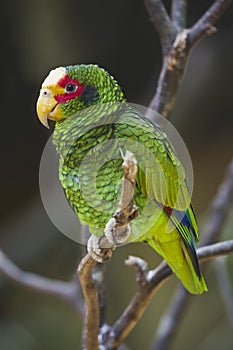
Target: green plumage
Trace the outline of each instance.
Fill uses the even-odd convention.
[[[198,239],[198,230],[195,217],[190,202],[190,198],[184,169],[166,135],[159,126],[152,123],[124,101],[123,95],[117,83],[107,72],[95,65],[66,66],[67,75],[81,84],[89,87],[90,97],[82,95],[60,104],[65,119],[61,120],[56,123],[53,139],[60,157],[59,172],[59,177],[68,199],[75,212],[83,223],[88,224],[91,232],[97,235],[102,235],[106,224],[117,209],[121,191],[121,184],[123,175],[122,164],[122,155],[128,150],[132,152],[137,160],[138,168],[134,199],[139,209],[139,217],[132,221],[132,233],[129,241],[147,241],[167,262],[186,288],[192,293],[198,294],[208,289],[200,272],[193,241]]]

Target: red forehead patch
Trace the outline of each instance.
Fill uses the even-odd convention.
[[[81,95],[83,91],[85,88],[85,86],[79,83],[80,82],[76,79],[73,79],[68,76],[68,74],[65,75],[65,76],[58,81],[58,85],[64,88],[68,85],[71,84],[75,85],[76,86],[76,90],[73,92],[64,92],[63,94],[59,94],[55,96],[54,97],[58,103],[64,103]]]

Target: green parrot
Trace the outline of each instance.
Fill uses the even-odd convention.
[[[198,240],[198,229],[190,198],[185,171],[177,155],[166,134],[159,125],[151,122],[139,111],[126,102],[122,91],[116,80],[106,71],[95,64],[60,67],[52,70],[43,82],[37,104],[37,115],[44,126],[48,127],[48,119],[56,121],[53,137],[53,142],[59,155],[59,178],[69,202],[82,223],[89,225],[90,232],[98,236],[102,236],[106,225],[118,207],[121,190],[121,184],[123,175],[122,162],[122,156],[127,150],[133,153],[137,161],[138,167],[134,192],[134,200],[139,210],[139,216],[131,221],[131,232],[129,241],[145,241],[163,257],[184,286],[190,293],[199,294],[207,290],[206,284],[199,267],[194,242]]]

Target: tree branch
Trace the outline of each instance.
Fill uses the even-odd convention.
[[[136,267],[138,272],[138,276],[142,276],[142,278],[138,278],[138,289],[126,309],[113,326],[111,336],[112,348],[115,349],[120,344],[121,344],[138,322],[154,294],[167,280],[172,274],[170,267],[163,261],[155,270],[145,270],[146,262],[136,257],[130,257],[126,262],[128,266]],[[197,255],[200,263],[223,255],[227,255],[233,253],[233,240],[227,241],[199,248],[197,251]],[[107,343],[108,347],[109,343]]]
[[[95,267],[92,274],[92,277],[96,287],[98,295],[99,308],[100,313],[99,317],[100,323],[100,327],[102,327],[106,322],[106,304],[107,306],[106,300],[106,296],[105,275],[105,264],[98,263]]]
[[[106,343],[111,340],[115,347],[122,342],[137,323],[154,294],[171,275],[172,273],[169,267],[163,261],[155,270],[147,271],[147,264],[138,258],[130,258],[127,262],[128,265],[136,267],[138,272],[138,290],[125,311],[113,327],[110,337],[104,337]],[[72,304],[79,312],[83,312],[82,302],[79,296],[79,288],[76,281],[66,282],[62,282],[39,276],[35,274],[23,271],[18,267],[0,250],[0,271],[12,281],[17,284],[37,291],[59,297],[63,300]],[[89,344],[87,349],[95,349],[99,330],[99,312],[98,297],[92,277],[92,271],[97,262],[88,254],[81,263],[79,267],[79,274],[85,296],[89,316],[87,329],[91,330],[91,336],[87,335],[84,339],[88,339]],[[233,195],[233,160],[229,167],[225,178],[211,206],[211,212],[209,222],[215,225],[209,224],[206,236],[208,241],[215,238],[217,233],[222,227],[231,203]],[[233,240],[202,247],[197,250],[198,258],[201,262],[223,255],[232,253],[233,249]],[[167,328],[168,334],[163,333],[163,337],[170,337],[173,330],[171,322],[170,327]],[[177,307],[175,311],[179,314],[179,308]]]
[[[190,47],[194,46],[196,42],[200,40],[203,36],[208,35],[215,33],[216,29],[213,27],[219,19],[232,3],[232,0],[216,0],[213,4],[196,23],[189,29],[188,40],[188,46]]]
[[[209,11],[200,20],[198,25],[193,27],[189,30],[184,30],[186,11],[186,2],[181,0],[174,0],[172,7],[172,21],[170,18],[161,0],[145,0],[146,6],[160,38],[163,54],[163,65],[158,84],[156,93],[150,105],[151,108],[169,118],[174,108],[177,95],[184,73],[187,61],[191,47],[205,34],[213,33],[212,26],[228,7],[222,4],[228,1],[216,1]],[[163,262],[155,271],[146,271],[145,264],[137,258],[131,258],[127,263],[137,267],[138,273],[138,290],[122,315],[115,324],[109,333],[109,337],[104,338],[108,348],[115,348],[123,341],[139,320],[150,300],[158,288],[169,278],[172,273],[169,267]],[[198,254],[200,261],[215,257],[217,255],[232,252],[233,248],[233,241],[229,241],[226,248],[224,242],[222,245],[205,247],[199,249]],[[117,227],[112,219],[105,232],[111,232]],[[199,24],[203,28],[198,32],[197,28]],[[121,236],[114,233],[113,237]],[[181,302],[184,299],[180,298]]]
[[[171,303],[168,308],[164,314],[161,318],[157,330],[156,335],[156,339],[153,345],[152,350],[164,350],[168,349],[176,332],[176,330],[187,306],[191,295],[182,287],[177,289]],[[224,254],[232,254],[232,243],[227,241],[219,243],[199,248],[197,252],[199,261],[206,261],[213,258],[217,258],[221,256],[225,258],[227,256]],[[229,298],[229,295],[226,296]]]
[[[211,204],[209,209],[210,213],[205,232],[206,232],[201,241],[201,245],[207,245],[215,241],[219,238],[227,215],[233,202],[233,158],[227,168],[225,177],[218,190]]]
[[[81,261],[78,268],[78,273],[82,289],[86,304],[86,313],[84,326],[83,341],[83,349],[92,350],[98,350],[99,317],[99,307],[98,296],[95,285],[92,278],[92,272],[97,263],[97,261],[93,258],[91,253],[88,253]]]
[[[177,96],[185,70],[188,57],[188,49],[186,44],[187,38],[187,30],[184,30],[178,34],[170,50],[168,55],[164,56],[162,69],[159,78],[157,87],[156,92],[149,106],[149,108],[154,110],[161,114],[166,118],[169,119],[171,114],[174,109]]]
[[[165,10],[161,1],[153,1],[146,0],[146,5],[155,26],[159,34],[163,49],[163,64],[157,86],[156,92],[151,102],[149,107],[161,114],[166,118],[169,119],[174,109],[178,93],[185,70],[191,47],[192,48],[205,34],[212,34],[215,32],[213,26],[230,5],[233,0],[216,0],[215,2],[197,22],[189,29],[183,29],[185,24],[186,0],[174,0],[172,3],[172,22],[166,12],[166,17],[163,14]]]
[[[125,339],[140,319],[154,294],[172,274],[172,271],[164,261],[154,270],[148,272],[146,262],[138,258],[130,258],[126,264],[136,267],[138,272],[138,289],[128,306],[113,327],[111,341],[115,348]],[[229,166],[225,177],[211,205],[206,235],[206,242],[211,243],[211,240],[215,238],[217,233],[221,231],[232,201],[233,195],[233,160]],[[182,314],[182,310],[180,309],[181,301],[184,305],[189,295],[182,287],[178,291],[174,300],[162,319],[170,318],[170,312],[175,318],[176,322],[169,323],[169,327],[166,328],[166,332],[160,333],[162,339],[158,336],[156,341],[159,345],[156,349],[163,350],[169,343],[180,318]],[[200,262],[215,258],[219,256],[230,254],[233,252],[233,240],[223,242],[201,247],[197,251],[197,255]],[[179,299],[180,303],[176,304]],[[183,311],[185,309],[182,304]],[[161,329],[161,324],[158,329]]]
[[[177,325],[182,317],[188,303],[190,295],[182,286],[176,292],[172,300],[172,302],[169,306],[167,311],[162,316],[159,323],[156,334],[156,340],[152,346],[152,350],[163,350],[167,349],[171,342],[173,336],[174,336]],[[168,338],[167,334],[171,335]]]
[[[107,224],[105,230],[105,236],[99,238],[93,235],[90,240],[91,244],[89,242],[89,252],[81,261],[78,268],[78,273],[86,304],[85,327],[83,346],[86,350],[98,350],[98,337],[100,326],[102,326],[100,318],[100,307],[97,289],[99,286],[97,281],[97,286],[94,281],[96,278],[95,273],[93,276],[93,269],[95,268],[98,261],[104,261],[110,258],[115,244],[125,242],[131,232],[130,223],[138,214],[138,209],[134,203],[134,189],[136,181],[137,163],[132,153],[128,151],[126,152],[122,166],[124,171],[124,176],[122,180],[122,188],[121,197],[119,203],[119,207]],[[98,245],[91,246],[93,243]],[[101,337],[100,339],[105,339],[105,337]]]
[[[162,49],[163,55],[166,56],[169,51],[173,41],[177,33],[176,29],[171,20],[161,0],[144,0],[145,4],[145,6],[149,14],[150,18],[154,25],[157,32],[158,32]]]
[[[178,31],[182,31],[185,28],[186,24],[186,16],[187,4],[187,0],[172,0],[171,9],[171,15],[173,24],[174,24]]]
[[[145,3],[152,20],[159,34],[163,53],[163,65],[160,76],[156,93],[151,103],[150,107],[169,118],[174,108],[177,95],[184,73],[190,49],[205,33],[210,34],[210,29],[227,7],[219,6],[219,10],[211,10],[213,15],[211,18],[206,12],[206,17],[202,17],[203,21],[198,23],[203,25],[203,34],[197,31],[195,25],[189,30],[182,30],[185,24],[186,10],[186,2],[181,0],[174,0],[172,7],[172,22],[161,0],[145,0]],[[139,287],[137,292],[123,314],[113,327],[113,331],[109,333],[109,337],[103,337],[107,343],[111,342],[113,349],[122,342],[138,321],[156,290],[161,286],[172,273],[169,267],[163,263],[154,271],[146,273],[145,265],[134,259],[133,265],[138,267]],[[128,225],[129,214],[125,222],[125,215],[122,215],[122,207],[120,210],[108,224],[105,231],[107,237],[107,241],[113,241],[122,237],[122,223],[127,229]],[[204,253],[199,249],[197,254],[205,254],[201,257],[204,259],[215,256],[214,254],[221,254],[222,246],[218,246],[218,252],[216,252],[213,247],[205,247]],[[94,329],[95,347],[97,336],[96,331],[97,327],[95,323]],[[88,274],[92,286],[91,268]],[[101,251],[104,241],[102,240],[99,245]],[[204,24],[209,21],[208,29]],[[95,309],[98,302],[95,297]],[[89,298],[88,293],[85,293],[85,298]],[[232,242],[228,242],[228,249]],[[122,196],[122,204],[124,201],[124,196]],[[125,229],[123,229],[123,237],[125,234]],[[119,219],[119,226],[116,224]],[[218,3],[225,1],[215,1]],[[106,237],[104,237],[105,242],[106,244]],[[92,303],[88,304],[92,307]]]
[[[157,86],[156,92],[151,102],[149,107],[160,113],[165,117],[169,119],[175,106],[177,96],[185,70],[190,50],[203,36],[214,32],[213,26],[230,5],[232,0],[225,1],[220,0],[215,2],[205,14],[188,30],[183,30],[185,23],[185,0],[173,0],[172,5],[172,21],[179,33],[170,48],[170,52],[167,48],[168,56],[163,52],[163,64]],[[215,198],[212,204],[210,218],[208,222],[207,233],[202,241],[203,245],[213,242],[220,234],[225,218],[227,214],[232,195],[232,185],[233,181],[232,168],[230,165],[229,172],[223,184],[221,189]],[[188,297],[188,293],[180,288],[177,293],[173,303],[165,314],[163,319],[170,318],[171,312],[175,320],[175,322],[169,324],[164,333],[158,335],[155,347],[157,349],[165,349],[167,345],[171,340],[172,336],[184,309],[176,300],[181,300],[184,304]],[[154,16],[154,22],[159,21]],[[148,118],[152,119],[149,113]]]
[[[204,262],[218,257],[228,255],[233,253],[233,240],[228,240],[226,241],[220,242],[201,247],[197,249],[197,256],[200,262]]]
[[[184,29],[186,17],[186,0],[172,0],[171,20],[161,0],[144,0],[149,13],[160,38],[163,54],[163,65],[158,83],[157,90],[150,107],[169,118],[174,108],[177,95],[185,69],[190,50],[197,41],[207,34],[212,34],[215,30],[213,26],[229,6],[233,0],[217,0],[201,18],[189,29]],[[138,289],[128,306],[109,333],[109,337],[104,338],[106,343],[111,341],[112,348],[116,348],[126,337],[137,323],[154,294],[173,273],[164,261],[154,270],[148,271],[146,263],[138,258],[130,257],[127,262],[128,266],[133,266],[137,269]],[[49,295],[58,297],[74,306],[79,313],[83,314],[83,303],[79,295],[80,289],[76,279],[66,282],[55,280],[24,271],[17,266],[0,250],[0,271],[9,279],[18,285]],[[97,350],[100,321],[99,299],[95,283],[93,279],[93,270],[97,262],[89,252],[82,260],[79,266],[78,271],[86,303],[85,337],[83,346],[88,350]],[[226,181],[223,185],[213,203],[209,224],[206,237],[202,242],[206,244],[216,239],[221,229],[232,199],[233,187],[233,160]],[[132,202],[126,198],[133,198],[135,179],[131,184],[131,191],[127,182],[132,176],[127,177],[125,171],[125,181],[123,185],[122,199],[118,211],[108,227],[113,234],[114,239],[121,239],[124,234],[123,225],[127,227],[132,219],[137,216],[137,211]],[[233,252],[233,240],[201,247],[197,251],[199,261],[204,261]],[[186,298],[180,296],[176,300],[177,308],[170,309],[170,319],[175,320]],[[170,322],[163,334],[163,339],[167,339],[174,330],[174,323]],[[107,257],[112,248],[104,248]]]
[[[233,292],[231,284],[231,279],[228,270],[226,262],[226,258],[225,256],[215,260],[215,268],[216,270],[219,287],[222,297],[224,303],[225,309],[231,327],[233,330],[233,296],[232,292]]]
[[[34,273],[26,272],[21,269],[0,249],[0,272],[12,282],[18,285],[32,290],[59,298],[68,303],[72,305],[79,314],[83,315],[84,311],[83,306],[83,302],[81,298],[79,284],[76,278],[68,282],[64,282],[59,280],[53,280],[50,278],[43,277]]]
[[[116,246],[126,242],[131,233],[131,221],[138,216],[138,209],[134,202],[134,189],[136,182],[137,162],[132,153],[128,151],[126,152],[122,166],[124,173],[122,181],[122,190],[118,208],[109,221],[106,225],[104,232],[104,236],[100,237],[93,235],[90,238],[87,245],[88,250],[92,255],[95,260],[99,262],[104,262],[110,259],[113,251],[116,247]]]
[[[212,244],[220,235],[228,212],[229,212],[233,198],[233,158],[227,169],[225,177],[216,194],[210,206],[210,213],[206,230],[206,234],[202,240],[202,245]],[[176,300],[180,298],[185,306],[189,298],[189,294],[183,290],[184,289],[179,287],[172,302],[168,309],[163,316],[157,330],[161,329],[161,324],[163,324],[163,319],[169,319],[172,312],[175,321],[169,325],[163,333],[157,333],[154,349],[159,350],[165,350],[170,343],[181,318],[185,307],[178,304]],[[203,247],[198,249],[198,258],[205,260],[205,248],[209,251],[208,257],[210,258],[211,254],[209,247],[212,249],[212,257],[217,257],[219,252],[220,257],[222,255],[221,251],[222,247],[226,252],[228,248],[231,249],[231,245],[228,246],[228,243],[223,242],[210,246],[203,246]]]
[[[138,209],[134,201],[134,191],[136,182],[137,166],[137,161],[132,153],[127,150],[123,162],[122,167],[124,171],[124,176],[122,182],[122,188],[121,197],[119,203],[119,207],[114,214],[112,219],[106,225],[104,233],[108,240],[114,244],[121,244],[126,242],[131,233],[131,221],[138,216]]]
[[[164,260],[156,269],[148,271],[146,262],[139,258],[134,257],[130,257],[126,263],[127,265],[136,267],[138,274],[138,290],[131,301],[127,308],[112,328],[109,337],[105,337],[105,343],[111,340],[113,348],[119,345],[127,336],[137,323],[154,294],[173,273]],[[77,286],[77,281],[69,282],[64,282],[53,280],[31,273],[23,271],[18,267],[0,250],[0,271],[13,282],[21,286],[29,288],[39,292],[58,297],[73,305],[80,313],[80,301],[78,297],[79,288]],[[86,321],[87,328],[86,338],[87,346],[85,349],[91,350],[98,349],[99,316],[98,299],[98,295],[92,277],[92,271],[97,262],[93,259],[89,253],[84,257],[79,266],[78,272],[87,304],[87,311],[88,313]],[[198,258],[200,262],[205,261],[221,256],[233,253],[233,240],[222,242],[199,248],[197,251]]]
[[[172,273],[170,269],[167,264],[163,261],[155,270],[151,271],[144,271],[143,275],[144,275],[143,279],[138,278],[138,289],[125,310],[116,322],[113,327],[113,331],[114,337],[112,337],[113,349],[114,349],[121,343],[122,343],[138,322],[142,316],[147,306],[155,293],[160,287],[167,279]],[[139,259],[134,257],[130,257],[127,262],[127,265],[130,266],[130,259],[132,262],[132,266],[137,268],[139,272],[143,269],[142,266],[146,263],[141,259]],[[135,265],[136,259],[137,259],[137,263]]]

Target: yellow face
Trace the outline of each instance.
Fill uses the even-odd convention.
[[[65,88],[57,83],[66,75],[66,69],[62,66],[51,71],[44,81],[41,88],[39,98],[38,97],[36,108],[38,117],[41,123],[49,129],[48,119],[56,121],[63,119],[63,117],[59,102],[55,98],[55,96],[64,94]]]
[[[68,118],[79,110],[90,106],[90,105],[109,102],[124,102],[123,94],[119,86],[112,76],[111,76],[103,69],[95,65],[86,65],[80,64],[80,65],[61,67],[55,69],[51,71],[44,81],[41,88],[36,108],[39,119],[43,125],[49,128],[48,119],[59,121]]]

